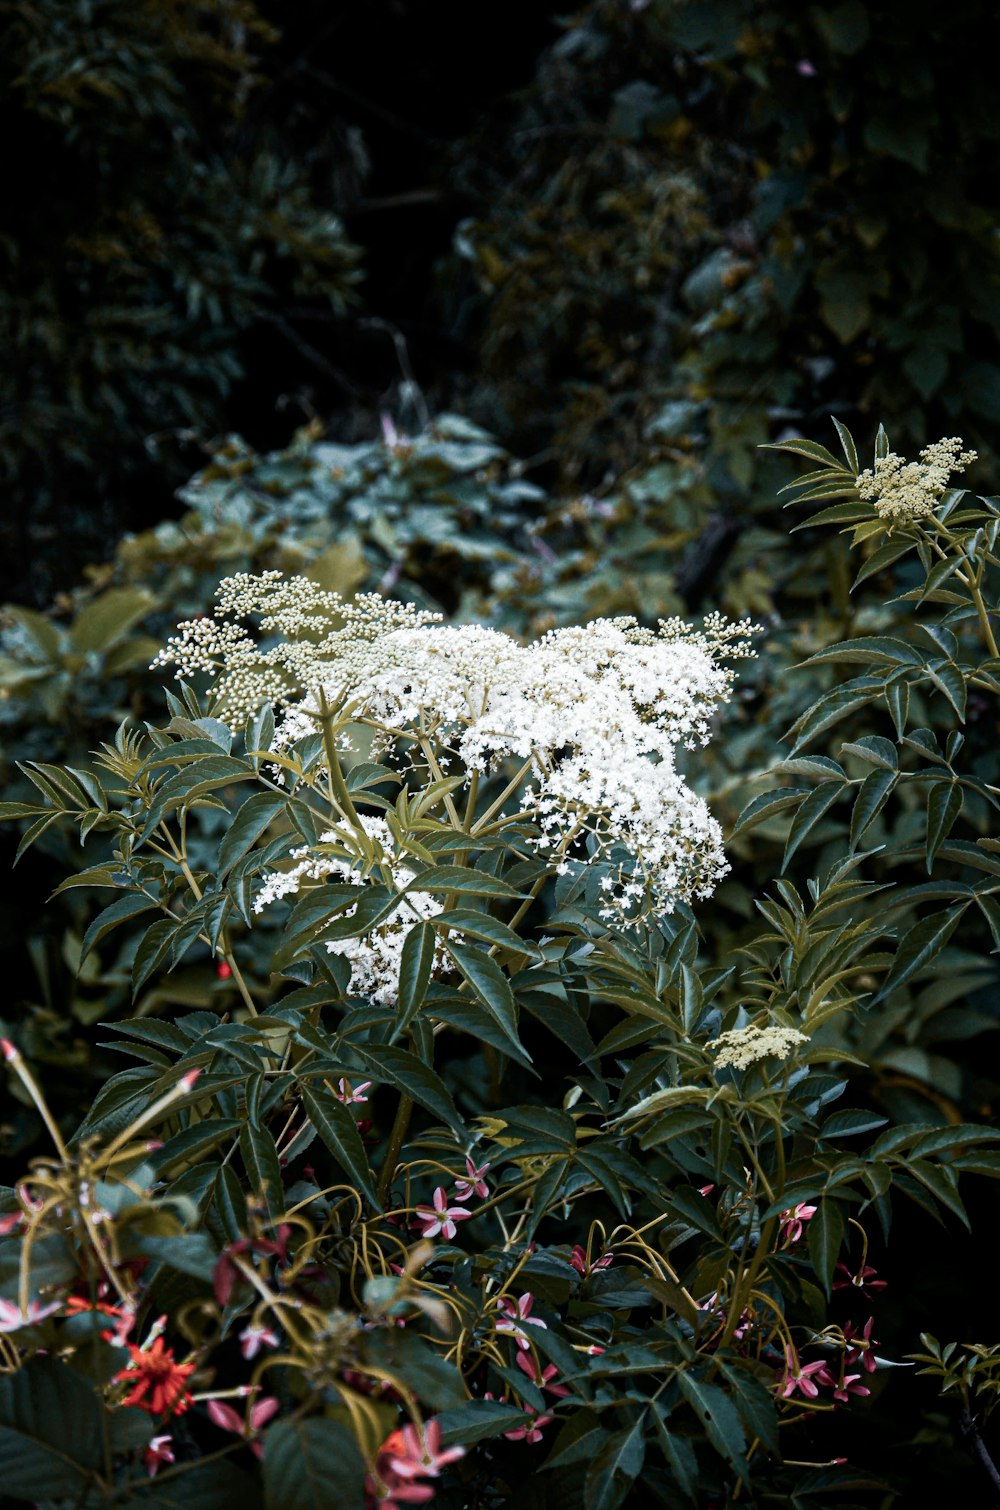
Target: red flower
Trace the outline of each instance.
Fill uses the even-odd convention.
[[[233,972],[231,967],[227,961],[220,961],[216,967],[216,974],[218,979],[223,980],[231,979]]]
[[[114,1382],[133,1382],[133,1387],[122,1403],[126,1406],[134,1406],[154,1414],[182,1414],[188,1407],[192,1399],[187,1389],[187,1380],[196,1369],[193,1363],[177,1364],[172,1349],[164,1347],[162,1336],[157,1336],[145,1351],[136,1344],[129,1344],[130,1364],[114,1376]]]
[[[441,1432],[439,1424],[433,1420],[427,1423],[422,1434],[412,1424],[393,1431],[383,1444],[377,1455],[374,1474],[368,1474],[365,1485],[370,1504],[376,1504],[383,1510],[394,1510],[402,1504],[426,1503],[434,1498],[434,1490],[430,1485],[413,1482],[418,1478],[439,1476],[441,1468],[463,1456],[466,1448],[459,1446],[441,1450]]]

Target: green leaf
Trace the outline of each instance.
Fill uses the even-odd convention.
[[[34,1503],[43,1500],[83,1500],[85,1489],[102,1467],[101,1404],[92,1384],[70,1366],[50,1358],[35,1357],[13,1373],[0,1374],[0,1478],[4,1495]]]
[[[401,953],[399,978],[398,1007],[400,1017],[397,1032],[406,1028],[423,1003],[430,978],[437,938],[433,924],[424,920],[411,928],[404,941]]]
[[[76,649],[86,652],[103,652],[119,642],[133,627],[150,613],[157,602],[152,594],[143,589],[133,587],[109,588],[83,607],[75,619],[69,631],[70,639]]]
[[[631,1428],[621,1430],[613,1434],[598,1452],[587,1471],[584,1487],[584,1510],[613,1510],[621,1504],[630,1487],[641,1473],[645,1456],[645,1442],[643,1432],[644,1417],[640,1416]]]
[[[495,961],[483,950],[445,939],[446,950],[476,998],[518,1052],[528,1057],[518,1037],[516,1005],[509,981]]]
[[[163,918],[151,924],[141,939],[133,960],[131,987],[133,999],[137,996],[143,984],[160,965],[168,954],[180,926],[177,920],[170,918]]]
[[[471,867],[447,865],[436,865],[419,871],[408,884],[405,890],[426,892],[436,895],[446,892],[460,894],[523,900],[525,894],[498,877]]]
[[[926,667],[926,675],[930,680],[945,697],[954,710],[960,721],[964,722],[966,709],[967,693],[966,684],[961,672],[953,663],[946,661],[938,661]]]
[[[900,639],[886,636],[866,636],[840,642],[814,654],[801,663],[803,667],[826,663],[859,663],[905,665],[919,667],[925,665],[925,659],[915,647]]]
[[[829,1296],[834,1271],[844,1239],[845,1219],[843,1211],[839,1203],[828,1198],[819,1199],[817,1210],[807,1225],[808,1244],[811,1261],[825,1293]]]
[[[361,1060],[367,1073],[376,1081],[388,1081],[462,1136],[465,1132],[464,1125],[448,1090],[439,1075],[414,1053],[388,1044],[366,1044],[351,1041],[350,1053]]]
[[[156,907],[157,903],[142,893],[130,892],[105,908],[92,922],[85,933],[81,949],[80,963],[83,963],[95,945],[121,923],[129,920]]]
[[[888,1119],[875,1113],[860,1109],[846,1108],[837,1111],[827,1118],[820,1129],[819,1137],[823,1139],[831,1139],[857,1135],[886,1125]]]
[[[935,958],[953,934],[965,910],[964,906],[944,911],[921,920],[910,928],[901,941],[888,974],[881,988],[872,1000],[872,1006],[883,1000],[894,990],[908,981]]]
[[[218,876],[224,877],[262,834],[274,819],[285,808],[285,797],[265,792],[253,795],[240,807],[220,846],[218,860]]]
[[[850,432],[836,417],[830,416],[836,429],[848,464],[856,477],[860,469],[858,456],[855,444]]]
[[[768,443],[761,445],[760,449],[770,449],[800,455],[838,470],[842,469],[841,464],[831,452],[818,443],[803,439],[795,439],[774,443]]]
[[[700,1381],[690,1370],[682,1370],[676,1375],[679,1388],[694,1410],[712,1446],[730,1465],[744,1483],[749,1485],[749,1474],[745,1456],[745,1439],[737,1410],[730,1397],[720,1387]]]
[[[298,1088],[304,1109],[322,1141],[334,1156],[351,1181],[367,1198],[377,1210],[382,1210],[366,1152],[354,1119],[345,1105],[339,1101],[332,1091],[312,1087],[304,1080],[299,1079]]]
[[[885,804],[897,781],[896,770],[877,769],[870,772],[861,783],[852,811],[849,842],[851,850],[855,849],[863,836]]]
[[[914,541],[905,537],[891,540],[876,549],[865,561],[858,572],[852,585],[852,592],[863,582],[872,576],[887,569],[903,556],[914,549]]]
[[[255,1193],[263,1193],[268,1214],[274,1221],[282,1214],[284,1207],[284,1195],[281,1169],[273,1136],[266,1128],[255,1127],[249,1122],[244,1124],[240,1134],[240,1149],[251,1189]]]
[[[473,1399],[458,1408],[444,1411],[436,1417],[444,1446],[459,1444],[468,1445],[493,1437],[524,1424],[528,1418],[525,1412],[517,1406],[496,1401]]]
[[[734,838],[740,833],[769,819],[791,806],[796,804],[810,792],[810,787],[780,787],[760,794],[752,800],[741,812],[730,834],[730,838]]]
[[[537,957],[537,951],[534,946],[526,942],[511,928],[485,911],[466,909],[452,909],[437,915],[433,921],[435,927],[442,930],[450,929],[524,957]]]
[[[206,1231],[194,1231],[175,1235],[161,1236],[142,1233],[131,1239],[130,1246],[141,1254],[180,1272],[205,1281],[211,1280],[218,1255],[211,1239]]]
[[[937,782],[928,791],[927,812],[926,864],[928,875],[932,870],[934,861],[942,844],[949,834],[953,825],[963,808],[963,792],[958,782]]]
[[[842,794],[842,790],[832,783],[826,783],[813,790],[798,809],[789,831],[781,867],[783,872],[798,847]]]
[[[264,1437],[263,1478],[267,1510],[329,1510],[334,1502],[339,1510],[363,1510],[365,1469],[353,1435],[344,1424],[315,1415],[304,1419],[293,1417],[276,1421],[267,1430]]]

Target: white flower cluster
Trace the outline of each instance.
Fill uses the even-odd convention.
[[[978,457],[974,450],[963,450],[963,440],[952,436],[929,445],[920,452],[920,461],[908,463],[895,452],[875,460],[874,469],[861,472],[856,479],[857,490],[862,499],[872,502],[878,516],[895,522],[905,523],[928,517],[947,488],[951,474],[962,471]]]
[[[279,570],[257,574],[239,573],[219,583],[215,615],[182,622],[151,664],[151,669],[173,665],[179,679],[204,671],[215,675],[213,690],[218,713],[235,725],[251,715],[265,702],[285,704],[309,687],[348,688],[367,668],[369,648],[385,634],[438,622],[441,616],[368,593],[346,600],[303,577],[286,578]],[[235,621],[257,615],[263,635],[278,637],[267,649]]]
[[[707,1044],[708,1050],[717,1050],[716,1068],[729,1066],[742,1070],[747,1068],[753,1063],[768,1057],[788,1058],[797,1047],[808,1042],[808,1037],[797,1030],[772,1024],[764,1027],[750,1026],[740,1029],[729,1030]]]
[[[396,1006],[403,943],[411,927],[442,912],[441,903],[428,893],[417,891],[400,895],[397,908],[365,936],[327,941],[327,951],[347,958],[353,966],[348,990],[381,1005]],[[391,836],[385,819],[363,815],[361,823],[381,862],[373,871],[359,859],[344,858],[332,852],[310,851],[307,845],[290,852],[296,864],[287,870],[270,874],[255,899],[254,912],[258,914],[277,899],[297,893],[303,880],[326,881],[331,879],[357,885],[390,879],[401,894],[416,874],[393,855]],[[337,828],[321,834],[320,843],[344,849],[350,842],[349,832]],[[431,971],[441,970],[447,958],[442,945],[435,950]],[[356,904],[342,915],[349,918],[356,910]]]
[[[242,630],[205,620],[184,626],[159,659],[176,661],[183,675],[197,668],[220,671],[214,690],[224,709],[249,712],[266,696],[283,705],[274,745],[280,749],[315,731],[321,698],[357,723],[369,723],[380,733],[379,755],[392,760],[401,740],[414,760],[431,740],[441,770],[459,763],[466,778],[489,773],[510,756],[523,762],[527,784],[511,795],[505,814],[521,812],[538,826],[537,846],[564,872],[573,841],[586,842],[590,857],[607,862],[604,917],[633,917],[642,912],[669,913],[678,902],[708,896],[727,869],[719,825],[676,768],[676,749],[706,744],[713,714],[730,696],[734,673],[723,661],[751,655],[748,620],[734,625],[713,614],[699,632],[679,619],[661,623],[655,633],[624,617],[550,632],[528,647],[486,626],[446,626],[412,608],[368,596],[349,604],[301,579],[284,580],[272,573],[231,579],[219,588],[219,614],[263,615],[263,630],[296,636],[262,653]]]

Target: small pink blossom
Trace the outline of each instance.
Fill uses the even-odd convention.
[[[839,1379],[827,1369],[822,1375],[817,1375],[818,1381],[832,1389],[834,1400],[846,1403],[851,1395],[866,1396],[870,1395],[871,1390],[859,1382],[863,1376],[859,1374],[846,1374]]]
[[[821,1359],[803,1366],[797,1354],[791,1349],[785,1349],[785,1373],[780,1381],[780,1398],[789,1398],[798,1390],[809,1399],[816,1399],[819,1393],[819,1385],[827,1383],[829,1377],[826,1361]],[[817,1380],[812,1376],[825,1375]]]
[[[38,1300],[29,1302],[27,1309],[24,1313],[10,1301],[0,1299],[0,1333],[13,1332],[38,1323],[62,1308],[62,1301],[45,1304]]]
[[[144,1463],[149,1477],[154,1477],[162,1465],[175,1463],[172,1439],[171,1434],[164,1434],[152,1438],[144,1453]]]
[[[438,1477],[442,1467],[465,1456],[465,1447],[457,1446],[441,1450],[441,1427],[435,1419],[426,1424],[422,1435],[412,1423],[402,1428],[399,1434],[401,1441],[393,1451],[387,1453],[389,1467],[398,1476],[405,1479],[421,1476]]]
[[[251,1324],[239,1333],[242,1355],[244,1359],[249,1361],[256,1357],[263,1345],[272,1348],[279,1346],[279,1336],[271,1329],[265,1326]]]
[[[542,1320],[531,1315],[533,1304],[533,1294],[526,1291],[515,1304],[509,1297],[501,1297],[498,1302],[499,1319],[495,1321],[495,1330],[499,1333],[509,1333],[515,1337],[519,1349],[528,1349],[530,1345],[527,1335],[524,1333],[522,1323],[547,1329],[547,1324]]]
[[[213,1423],[221,1429],[247,1439],[256,1438],[260,1430],[279,1410],[279,1401],[276,1397],[264,1396],[253,1404],[246,1418],[222,1400],[215,1399],[207,1401],[207,1412]],[[249,1440],[249,1446],[258,1458],[262,1456],[264,1445],[257,1440]]]
[[[845,1263],[837,1263],[835,1272],[844,1277],[833,1281],[833,1289],[855,1288],[868,1298],[872,1298],[872,1292],[878,1293],[888,1287],[887,1282],[876,1278],[877,1270],[871,1266],[864,1264],[856,1274]]]
[[[524,1404],[525,1411],[532,1417],[531,1421],[520,1427],[503,1434],[506,1439],[512,1441],[524,1440],[531,1444],[541,1441],[544,1427],[551,1423],[554,1417],[550,1415],[540,1414],[530,1406]]]
[[[577,1244],[573,1246],[569,1261],[570,1265],[582,1276],[586,1276],[590,1272],[607,1269],[615,1261],[613,1252],[605,1253],[600,1259],[588,1264],[586,1251],[581,1245]]]
[[[865,1371],[871,1373],[876,1370],[877,1362],[874,1349],[880,1345],[871,1335],[875,1317],[870,1317],[862,1330],[859,1334],[851,1321],[842,1328],[845,1341],[849,1345],[845,1357],[846,1366],[850,1366],[860,1361]]]
[[[467,1219],[473,1214],[468,1209],[461,1207],[449,1207],[447,1195],[444,1187],[438,1187],[433,1194],[433,1207],[417,1206],[415,1212],[417,1220],[421,1227],[421,1237],[433,1237],[441,1234],[447,1240],[453,1239],[457,1233],[456,1222]]]
[[[515,1359],[516,1364],[532,1383],[556,1397],[566,1397],[572,1393],[565,1385],[551,1383],[559,1375],[556,1364],[550,1364],[541,1370],[530,1351],[519,1351]]]
[[[467,1199],[474,1193],[481,1198],[488,1197],[489,1189],[484,1177],[491,1166],[487,1163],[477,1169],[471,1157],[466,1156],[467,1179],[458,1179],[455,1184],[455,1194],[461,1200]]]
[[[800,1203],[789,1209],[782,1212],[780,1219],[780,1230],[786,1246],[790,1246],[800,1241],[803,1235],[805,1225],[815,1214],[818,1207]]]
[[[5,1236],[10,1234],[16,1230],[24,1222],[24,1214],[20,1211],[14,1212],[0,1216],[0,1236]]]
[[[361,1093],[371,1088],[373,1082],[369,1081],[362,1082],[352,1089],[350,1081],[341,1077],[338,1082],[337,1099],[346,1105],[364,1103],[368,1102],[368,1097]]]

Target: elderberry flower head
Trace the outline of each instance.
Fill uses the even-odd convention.
[[[323,709],[337,709],[339,749],[348,750],[346,724],[365,725],[374,733],[373,758],[414,766],[432,742],[439,769],[466,784],[515,759],[522,773],[510,783],[504,816],[524,817],[536,847],[561,874],[569,867],[571,851],[604,866],[602,916],[632,922],[645,912],[668,913],[680,901],[708,896],[727,869],[719,824],[676,768],[677,748],[694,749],[708,742],[714,712],[729,699],[735,674],[726,661],[751,656],[749,620],[734,624],[712,614],[699,630],[675,618],[649,631],[630,618],[599,619],[583,627],[554,630],[528,646],[484,625],[444,626],[436,616],[368,594],[347,602],[306,580],[270,572],[254,577],[243,573],[220,584],[216,618],[185,623],[156,660],[187,676],[198,669],[212,673],[215,705],[222,717],[246,716],[267,698],[280,710],[273,744],[276,752],[315,732]],[[302,850],[293,869],[266,881],[258,907],[295,888],[302,879],[347,874],[343,861]],[[259,618],[266,649],[230,618]]]
[[[892,522],[909,523],[929,516],[946,490],[951,474],[960,472],[978,458],[975,450],[963,450],[963,441],[956,436],[927,445],[920,453],[920,461],[907,463],[904,458],[892,452],[875,460],[873,469],[861,472],[856,479],[857,490],[862,499],[873,503],[876,514]]]
[[[716,1068],[731,1066],[740,1070],[748,1068],[752,1063],[768,1057],[788,1058],[797,1046],[807,1043],[809,1038],[797,1030],[773,1024],[764,1027],[750,1026],[740,1029],[729,1030],[707,1044],[708,1050],[716,1050]]]

